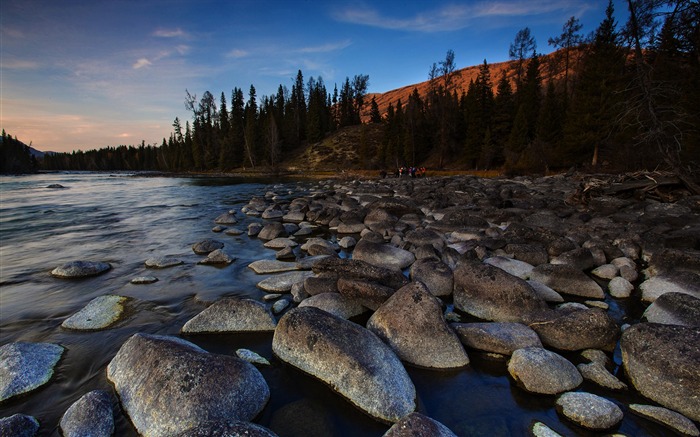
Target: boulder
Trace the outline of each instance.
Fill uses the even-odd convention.
[[[562,356],[542,348],[534,347],[528,347],[521,349],[515,350],[508,362],[508,372],[515,380],[517,384],[529,392],[549,395],[561,393],[574,389],[580,385],[584,380],[574,365]]]
[[[202,255],[206,255],[218,249],[222,249],[224,247],[224,243],[216,240],[210,239],[206,239],[192,245],[192,249],[195,254]]]
[[[454,304],[456,308],[482,319],[501,322],[520,322],[529,313],[547,308],[546,303],[538,296],[527,282],[506,272],[502,269],[475,261],[465,261],[458,266],[454,273]]]
[[[291,288],[296,283],[302,282],[307,278],[313,276],[313,273],[308,271],[300,271],[298,272],[291,272],[274,275],[258,283],[257,287],[267,292],[282,293],[290,292]]]
[[[406,416],[392,426],[382,437],[418,437],[422,436],[429,437],[457,437],[451,430],[441,423],[420,413],[414,412]]]
[[[602,279],[610,280],[618,276],[619,271],[618,267],[612,264],[604,264],[597,267],[591,271],[592,275]]]
[[[183,264],[183,261],[174,257],[166,256],[156,257],[150,258],[145,261],[145,266],[148,268],[165,268]]]
[[[338,280],[336,275],[324,273],[318,276],[310,276],[305,279],[303,285],[304,291],[309,295],[313,296],[321,294],[334,293],[338,294],[338,289],[337,284]]]
[[[668,408],[675,410],[696,421],[700,421],[700,348],[700,328],[650,323],[640,323],[630,327],[623,332],[620,345],[622,354],[622,362],[628,379],[641,394]]]
[[[469,363],[469,359],[458,337],[448,326],[443,315],[442,304],[421,282],[413,282],[396,291],[370,318],[367,323],[367,329],[373,332],[388,344],[402,360],[421,367],[442,369],[463,367]]]
[[[605,296],[603,289],[592,279],[580,270],[567,264],[543,264],[534,268],[530,275],[530,279],[545,284],[560,293],[583,297],[598,299],[603,299]]]
[[[352,248],[357,244],[357,240],[354,237],[350,236],[345,236],[341,238],[341,239],[338,243],[338,245],[342,248],[347,250]]]
[[[633,293],[634,287],[627,279],[618,276],[611,279],[608,285],[608,290],[611,296],[618,298],[628,298]]]
[[[291,262],[287,262],[275,260],[258,260],[249,264],[248,267],[253,270],[257,274],[266,274],[277,273],[300,270],[299,266],[295,263]]]
[[[577,368],[585,380],[592,382],[602,387],[612,390],[623,390],[627,389],[627,385],[622,382],[608,371],[604,364],[597,362],[586,363],[577,364]]]
[[[208,254],[206,258],[198,262],[198,264],[207,265],[226,265],[231,264],[235,259],[231,257],[221,249],[216,249]]]
[[[434,258],[423,258],[414,262],[410,269],[410,277],[412,281],[418,281],[423,283],[434,296],[448,296],[453,293],[454,281],[453,271],[446,264],[439,260]]]
[[[557,411],[566,418],[580,426],[593,430],[600,431],[612,428],[621,422],[623,418],[623,411],[613,402],[600,396],[589,393],[581,392],[570,392],[562,394],[558,397],[556,403]]]
[[[523,244],[511,243],[504,246],[504,251],[515,259],[525,262],[533,266],[536,266],[542,264],[547,263],[549,258],[546,248],[540,244]]]
[[[51,275],[61,278],[66,278],[70,279],[87,277],[99,275],[111,269],[110,263],[90,261],[72,261],[55,268],[51,271]]]
[[[366,262],[354,259],[326,258],[316,262],[313,266],[313,271],[318,274],[329,273],[335,273],[339,278],[364,280],[374,282],[391,288],[395,290],[407,284],[409,281],[402,273],[397,271],[375,266]]]
[[[700,299],[684,293],[669,292],[658,297],[643,313],[642,318],[649,322],[654,323],[677,325],[681,325],[693,327],[700,327]]]
[[[638,286],[642,293],[642,300],[646,302],[652,302],[665,293],[674,292],[688,294],[700,299],[700,275],[690,272],[680,271],[678,272],[670,272],[657,276],[651,277]]]
[[[335,243],[333,243],[325,239],[316,237],[307,239],[305,243],[301,247],[302,251],[307,251],[313,246],[321,246],[329,252],[336,252],[340,247]]]
[[[527,280],[529,277],[531,272],[535,267],[525,262],[514,259],[499,256],[495,256],[483,260],[484,263],[497,267],[516,277]]]
[[[29,392],[47,383],[53,375],[55,366],[64,352],[64,347],[54,344],[46,343],[15,342],[6,344],[0,347],[0,402],[20,394]]]
[[[674,411],[661,407],[649,405],[635,404],[630,404],[629,409],[632,413],[666,426],[678,433],[684,435],[697,437],[700,436],[700,431],[694,423],[686,417]]]
[[[544,344],[556,349],[572,351],[588,349],[600,349],[610,351],[614,350],[620,330],[613,319],[604,310],[597,308],[576,310],[559,310],[555,311],[549,310],[530,315],[527,320],[528,325],[536,332]]]
[[[339,293],[349,299],[354,300],[366,307],[372,310],[376,310],[388,299],[394,294],[395,290],[392,288],[384,286],[374,282],[341,278],[337,280],[337,288]]]
[[[231,420],[213,421],[197,425],[182,432],[173,435],[172,437],[277,437],[277,435],[265,427],[250,422]]]
[[[265,240],[272,240],[279,237],[287,237],[288,235],[286,229],[282,223],[277,222],[273,222],[264,225],[257,235],[258,238]]]
[[[214,221],[217,224],[222,224],[220,225],[229,224],[236,224],[237,220],[235,215],[235,211],[230,211],[223,213],[216,217]]]
[[[445,238],[443,235],[431,229],[417,229],[406,233],[405,241],[417,247],[425,245],[431,245],[435,250],[442,251],[446,245]]]
[[[285,211],[281,207],[280,205],[275,204],[270,206],[263,211],[261,215],[263,219],[280,219],[285,215]]]
[[[415,410],[415,388],[399,359],[391,349],[374,334],[360,326],[313,307],[301,307],[287,312],[280,320],[274,335],[272,344],[273,352],[282,360],[319,379],[371,416],[383,421],[395,422]]]
[[[323,293],[312,296],[302,301],[299,305],[299,307],[311,306],[318,308],[343,319],[349,319],[365,312],[366,310],[359,302],[354,299],[351,299],[338,293]]]
[[[564,302],[564,298],[560,294],[549,287],[537,281],[527,280],[526,282],[531,286],[539,298],[546,302],[553,303],[560,303]]]
[[[387,244],[373,243],[362,238],[354,248],[353,255],[353,259],[363,261],[376,266],[393,270],[402,270],[410,266],[415,260],[414,254],[406,250]]]
[[[23,414],[15,414],[8,417],[4,417],[0,419],[0,435],[10,437],[32,437],[36,435],[39,429],[40,425],[35,417]]]
[[[578,248],[571,250],[554,257],[553,256],[549,263],[559,265],[564,264],[569,265],[581,271],[592,269],[596,264],[594,257],[590,249],[584,248]]]
[[[94,390],[84,395],[69,407],[60,420],[60,425],[61,431],[64,436],[83,436],[108,437],[112,435],[114,431],[114,418],[111,397],[107,392],[100,390]]]
[[[456,333],[463,344],[469,347],[487,352],[500,354],[510,356],[515,350],[530,347],[542,347],[542,343],[536,333],[529,327],[521,323],[501,323],[492,322],[488,323],[457,323],[450,325]]]
[[[287,237],[277,237],[266,242],[263,246],[267,248],[278,250],[288,248],[292,248],[298,246],[297,242]]]
[[[270,396],[269,388],[259,371],[251,364],[233,356],[212,354],[187,341],[175,337],[135,334],[127,340],[107,367],[107,377],[113,383],[124,410],[139,433],[148,436],[163,436],[176,434],[211,421],[241,420],[250,421],[262,411]]]
[[[230,297],[218,300],[186,323],[181,329],[181,333],[212,333],[235,332],[256,332],[273,331],[276,326],[275,318],[263,304],[253,300]]]
[[[98,330],[107,328],[117,322],[121,317],[125,309],[125,305],[129,298],[123,296],[111,295],[104,295],[93,299],[82,309],[64,321],[61,326],[66,329],[81,330]]]

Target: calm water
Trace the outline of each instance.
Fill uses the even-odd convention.
[[[237,237],[212,233],[215,217],[231,209],[240,210],[251,198],[271,192],[290,199],[313,191],[320,185],[309,182],[255,182],[227,179],[136,177],[123,174],[65,173],[1,178],[0,187],[0,345],[15,341],[52,342],[67,348],[50,383],[38,390],[0,405],[0,418],[19,412],[35,416],[41,423],[40,435],[59,435],[58,423],[65,410],[82,395],[93,389],[113,390],[106,377],[106,367],[124,341],[137,332],[176,335],[184,323],[221,296],[238,296],[261,299],[264,293],[254,287],[263,277],[254,274],[246,265],[260,258],[274,259],[274,252],[245,234]],[[561,421],[554,409],[554,397],[529,395],[514,385],[508,379],[505,362],[491,360],[470,351],[471,364],[467,369],[447,372],[408,368],[418,393],[419,410],[443,423],[459,435],[528,435],[532,422],[541,420],[564,435],[595,435]],[[274,359],[271,349],[272,334],[194,335],[185,338],[211,352],[232,355],[241,347],[252,349],[274,362],[271,367],[260,369],[271,389],[271,400],[256,421],[283,436],[335,435],[340,436],[381,436],[389,427],[366,416],[321,383]],[[77,332],[61,329],[61,323],[97,296],[113,293],[133,298],[133,312],[115,328],[97,332]],[[585,385],[581,388],[620,402],[626,417],[618,431],[627,435],[673,435],[665,429],[628,413],[624,405],[645,400]],[[59,264],[78,259],[110,262],[113,268],[106,275],[80,280],[63,280],[51,277],[49,272]],[[195,264],[203,257],[193,254],[191,244],[206,238],[223,240],[227,253],[238,258],[232,265],[222,268]],[[159,270],[145,269],[144,262],[148,257],[170,255],[183,259],[185,265]],[[137,435],[115,401],[116,435]],[[133,285],[128,282],[136,276],[157,276],[160,281],[149,285]],[[238,212],[240,230],[260,218],[250,218]],[[62,184],[66,189],[48,189],[49,184]],[[625,318],[624,310],[616,307],[618,319]]]

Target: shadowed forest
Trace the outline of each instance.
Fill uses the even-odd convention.
[[[314,162],[304,163],[305,150],[333,142],[356,158],[339,160],[331,168],[393,169],[403,165],[466,170],[497,169],[511,174],[552,171],[574,167],[621,171],[665,168],[691,179],[700,161],[700,22],[700,9],[695,1],[628,0],[628,22],[618,23],[610,1],[604,19],[594,31],[586,35],[575,16],[563,23],[561,35],[552,35],[546,43],[556,50],[548,55],[538,55],[538,44],[527,27],[518,32],[509,48],[510,61],[495,68],[485,60],[480,66],[458,70],[453,50],[428,68],[428,82],[403,88],[404,93],[368,94],[369,77],[360,73],[329,90],[322,77],[305,77],[300,69],[290,88],[281,84],[274,96],[258,96],[252,84],[247,92],[236,86],[228,97],[223,91],[218,98],[208,90],[200,96],[185,92],[185,105],[193,115],[191,120],[174,119],[172,133],[159,144],[109,147],[87,151],[47,154],[39,164],[43,170],[153,170],[173,172],[254,170],[267,171],[302,166],[314,169]],[[3,159],[8,152],[3,140]]]

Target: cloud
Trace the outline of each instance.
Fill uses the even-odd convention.
[[[245,57],[249,55],[249,52],[246,51],[241,49],[233,49],[226,54],[227,57],[236,58],[241,58]]]
[[[37,62],[25,60],[10,60],[4,59],[1,66],[5,69],[22,70],[31,70],[36,69],[40,66]]]
[[[139,58],[132,66],[133,69],[139,69],[152,65],[152,62],[145,58]]]
[[[315,46],[304,47],[297,50],[300,53],[324,53],[336,51],[346,48],[353,43],[348,39],[334,43],[328,43],[323,45]]]
[[[184,37],[188,35],[185,32],[179,28],[175,29],[157,29],[153,32],[153,36],[165,38],[169,38]]]
[[[115,135],[119,138],[128,138],[132,136],[131,134],[127,133],[121,133],[117,135]]]
[[[414,31],[429,33],[459,30],[468,26],[478,19],[491,18],[514,18],[526,16],[545,14],[557,11],[569,11],[575,9],[579,14],[592,7],[581,0],[503,0],[494,2],[486,1],[470,4],[457,4],[447,5],[440,8],[419,13],[413,16],[404,18],[397,18],[383,15],[375,9],[367,8],[337,10],[332,17],[338,21],[391,30]]]

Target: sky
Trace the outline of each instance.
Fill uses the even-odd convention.
[[[369,74],[369,92],[383,92],[427,80],[431,64],[443,60],[448,50],[454,50],[457,68],[508,60],[508,48],[520,28],[530,27],[540,53],[552,52],[547,39],[561,34],[563,24],[573,15],[581,21],[584,35],[593,31],[603,18],[607,0],[529,0],[463,1],[435,0],[336,1],[284,0],[4,0],[0,1],[0,124],[7,133],[42,151],[66,152],[122,145],[159,144],[170,135],[175,116],[183,122],[192,118],[184,106],[186,90],[199,97],[208,90],[218,99],[223,91],[229,103],[233,87],[241,88],[247,97],[251,84],[255,86],[258,97],[275,94],[280,84],[290,89],[299,69],[305,79],[322,77],[329,92],[356,74]],[[617,20],[625,8],[620,0],[615,1]]]

